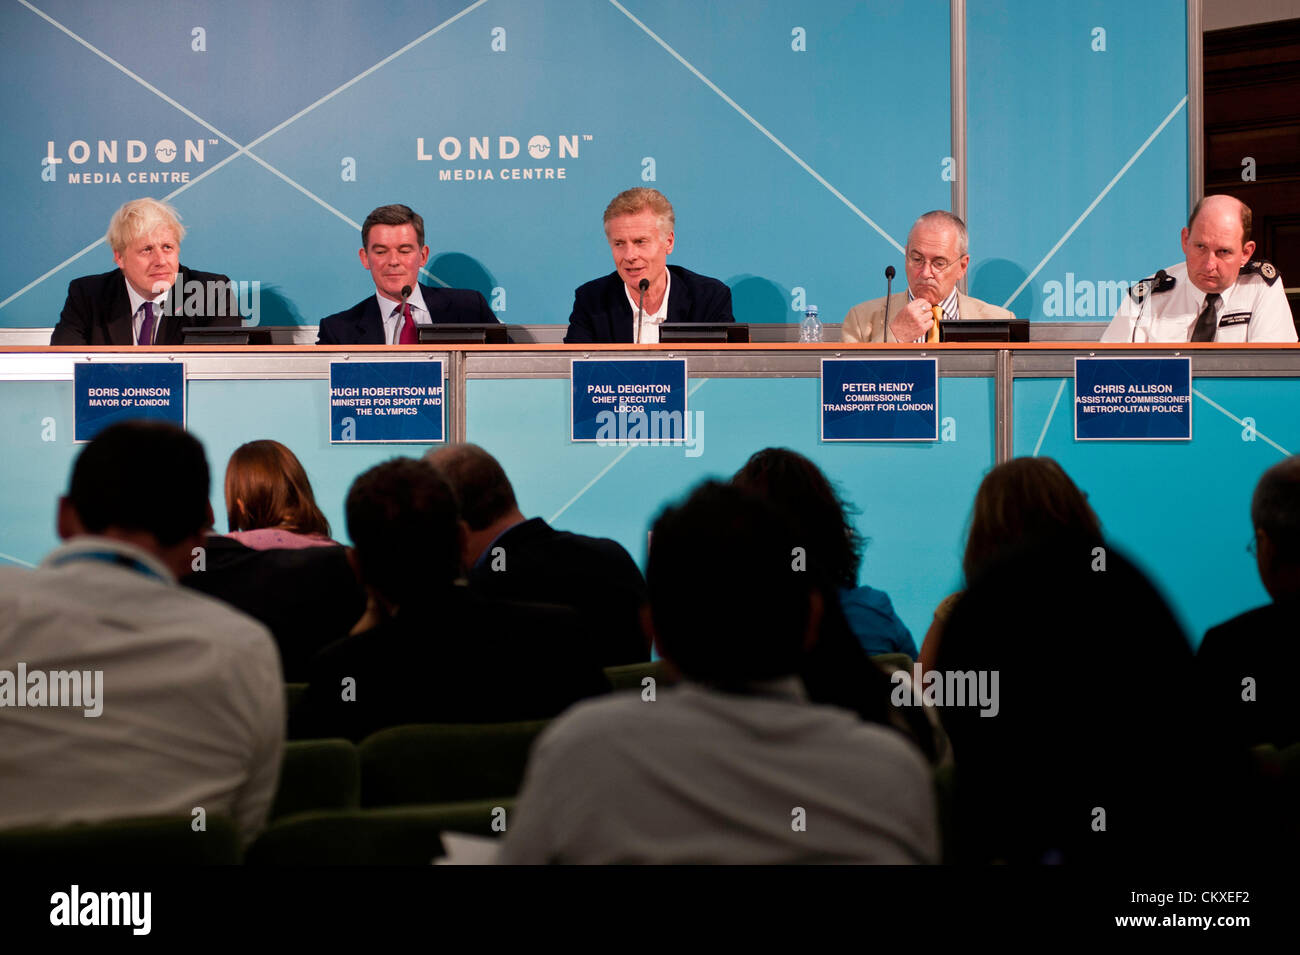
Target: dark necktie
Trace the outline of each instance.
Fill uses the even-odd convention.
[[[1217,293],[1209,293],[1206,297],[1204,306],[1198,317],[1191,341],[1196,342],[1214,342],[1218,321],[1215,307],[1221,296]]]
[[[152,345],[153,339],[155,322],[153,301],[146,301],[142,307],[144,314],[144,319],[140,331],[138,342],[139,345]]]

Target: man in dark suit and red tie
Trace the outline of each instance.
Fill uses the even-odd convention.
[[[428,262],[430,251],[425,242],[423,218],[405,205],[396,204],[379,207],[368,215],[362,226],[363,247],[359,251],[361,265],[371,273],[376,293],[351,308],[321,320],[317,344],[353,345],[358,344],[418,344],[418,326],[436,324],[499,324],[482,294],[476,291],[433,287],[419,283],[419,270]]]
[[[77,278],[69,284],[67,299],[51,338],[50,345],[181,345],[184,327],[240,325],[241,321],[236,299],[228,276],[189,269],[179,263],[180,244],[186,232],[173,206],[149,197],[126,202],[112,217],[106,236],[118,268],[103,274]]]

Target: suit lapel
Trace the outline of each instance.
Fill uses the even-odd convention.
[[[382,318],[377,298],[373,294],[365,300],[360,319],[357,325],[357,338],[359,344],[386,344],[386,340]]]
[[[634,332],[635,312],[627,297],[621,277],[615,272],[608,287],[607,300],[607,309],[612,325],[609,342],[634,342]]]
[[[669,291],[668,312],[664,323],[681,323],[689,321],[693,301],[690,288],[679,274],[669,273],[673,276]]]
[[[176,281],[168,292],[165,301],[168,305],[169,315],[159,319],[159,326],[153,342],[159,345],[183,344],[182,329],[187,321],[184,311],[185,301],[185,285],[188,278],[188,271],[181,265],[178,269]],[[193,325],[198,323],[189,320]]]
[[[434,324],[443,323],[445,319],[442,314],[446,312],[449,306],[446,295],[442,294],[443,290],[422,284],[420,286],[425,308],[429,315],[430,322]]]
[[[111,291],[106,319],[106,344],[131,347],[134,343],[133,318],[130,300],[127,290],[125,276],[119,269],[110,280]]]

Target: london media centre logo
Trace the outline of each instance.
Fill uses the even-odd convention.
[[[569,179],[575,163],[581,160],[584,146],[595,141],[591,133],[566,133],[551,136],[537,133],[530,135],[493,134],[461,136],[416,137],[416,161],[436,165],[439,182],[491,181],[553,181]]]
[[[180,139],[165,137],[150,142],[144,139],[127,137],[110,139],[46,140],[41,166],[44,181],[81,185],[111,185],[125,183],[141,185],[182,184],[190,182],[192,173],[206,162],[206,148],[219,144],[216,138]]]

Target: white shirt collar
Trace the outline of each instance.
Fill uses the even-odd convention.
[[[401,304],[400,300],[392,300],[376,289],[376,297],[385,332],[386,344],[398,344],[402,322],[399,310]],[[420,285],[416,282],[406,302],[411,306],[413,320],[418,325],[432,324],[423,298]]]
[[[659,343],[659,327],[667,319],[669,296],[671,289],[671,272],[665,268],[666,285],[665,293],[659,308],[653,313],[647,312],[642,316],[641,337],[640,343]],[[624,282],[624,289],[632,309],[633,321],[634,343],[636,336],[636,315],[639,307],[638,296],[633,294],[630,288]]]
[[[140,310],[146,301],[152,301],[155,306],[155,319],[154,334],[155,340],[161,316],[161,307],[172,287],[170,286],[149,300],[139,294],[123,274],[122,278],[125,283],[131,305],[133,340],[138,343],[139,335],[142,329],[144,319]],[[179,272],[173,280],[173,286],[179,277]]]

